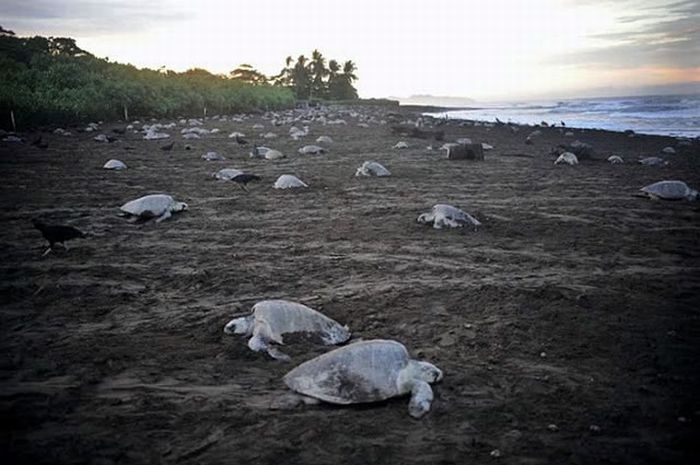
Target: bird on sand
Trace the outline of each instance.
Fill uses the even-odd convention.
[[[240,145],[247,145],[248,143],[248,141],[238,135],[235,136],[235,141]]]
[[[246,173],[242,173],[232,178],[231,181],[235,182],[239,184],[243,190],[247,192],[246,186],[248,182],[255,181],[260,181],[261,177],[257,175]]]
[[[174,145],[174,141],[172,142],[170,142],[170,143],[160,147],[162,151],[171,151]]]
[[[42,256],[47,255],[53,248],[56,243],[61,244],[65,250],[69,250],[66,244],[67,241],[78,238],[84,238],[88,237],[85,233],[74,227],[65,225],[48,225],[36,219],[31,220],[35,228],[39,230],[44,238],[49,242],[49,248],[44,252]]]

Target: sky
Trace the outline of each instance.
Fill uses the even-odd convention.
[[[468,97],[481,101],[516,100],[639,94],[686,88],[688,83],[700,84],[700,0],[299,0],[163,0],[150,3],[142,0],[1,0],[0,25],[20,35],[66,36],[75,38],[79,46],[97,56],[142,67],[182,70],[198,67],[225,74],[244,62],[271,76],[280,72],[286,56],[310,55],[314,48],[339,61],[353,60],[358,68],[358,89],[361,97],[409,96],[416,94]]]

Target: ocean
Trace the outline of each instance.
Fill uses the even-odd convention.
[[[447,116],[451,118],[495,122],[496,118],[502,121],[523,124],[538,124],[543,121],[558,125],[563,121],[568,127],[579,128],[594,128],[615,131],[633,130],[638,133],[687,137],[700,137],[700,94],[688,95],[641,96],[627,97],[579,99],[553,101],[504,104],[476,104],[469,108],[430,114],[437,117]]]

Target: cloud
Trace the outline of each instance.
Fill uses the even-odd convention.
[[[551,64],[576,65],[610,68],[662,67],[685,68],[700,67],[700,3],[696,0],[642,2],[626,0],[608,4],[621,12],[614,20],[619,29],[590,35],[587,37],[601,44],[590,48],[554,57],[547,62]]]
[[[161,25],[168,23],[186,20],[192,18],[194,12],[173,3],[165,1],[151,2],[126,0],[3,0],[3,26],[15,30],[19,35],[30,34],[88,36],[130,33],[143,31],[156,24]]]

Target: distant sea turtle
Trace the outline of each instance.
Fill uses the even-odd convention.
[[[406,142],[400,141],[401,142],[397,142],[393,147],[395,149],[404,149],[409,148],[409,146]]]
[[[334,142],[332,138],[328,136],[322,135],[323,136],[319,136],[316,140],[317,143],[322,143],[331,144]]]
[[[453,206],[444,204],[437,204],[432,207],[431,213],[423,213],[417,218],[417,222],[423,224],[432,224],[435,229],[441,229],[444,227],[462,227],[467,224],[475,226],[482,225],[479,221],[467,213]]]
[[[108,160],[103,167],[105,169],[116,170],[120,170],[127,169],[127,165],[121,161],[119,160],[113,159]]]
[[[658,157],[646,157],[639,160],[639,163],[644,165],[647,166],[664,166],[668,165],[668,161],[662,158]]]
[[[606,160],[612,164],[620,164],[624,163],[624,159],[621,157],[616,155],[612,155]]]
[[[277,189],[282,189],[304,187],[308,187],[308,185],[295,176],[286,174],[280,176],[276,181],[273,187]]]
[[[555,164],[568,164],[573,166],[578,164],[578,159],[575,154],[574,154],[570,152],[565,152],[559,155],[559,156],[554,163]]]
[[[133,216],[144,219],[150,219],[155,218],[158,223],[170,217],[174,213],[183,211],[188,209],[187,203],[175,201],[170,195],[160,194],[152,194],[130,201],[119,207],[123,214]]]
[[[443,376],[442,371],[432,364],[411,359],[405,347],[396,341],[388,340],[371,340],[358,342],[339,348],[307,361],[296,367],[284,376],[284,382],[291,389],[301,394],[327,402],[342,405],[375,402],[410,393],[409,414],[416,418],[423,416],[430,410],[433,394],[430,384],[440,381]]]
[[[684,199],[693,201],[697,199],[698,195],[698,191],[690,188],[685,182],[676,180],[671,180],[669,181],[660,181],[644,187],[640,189],[643,194],[653,199],[676,200]]]
[[[236,169],[229,168],[225,168],[220,170],[213,175],[216,179],[221,180],[229,181],[241,174],[243,174],[243,171]]]
[[[203,155],[202,156],[201,158],[207,161],[222,161],[226,160],[225,157],[216,152],[210,151]]]
[[[236,318],[227,323],[224,329],[225,334],[241,334],[252,336],[248,343],[249,348],[255,351],[265,351],[275,359],[288,360],[290,358],[271,345],[274,343],[284,345],[283,336],[287,334],[298,333],[313,337],[327,345],[333,345],[343,343],[351,337],[347,326],[342,326],[334,320],[313,309],[298,303],[282,300],[266,300],[254,304],[251,315]]]
[[[371,176],[384,177],[391,176],[390,171],[380,164],[376,162],[372,161],[365,161],[357,170],[355,176]]]
[[[319,146],[315,145],[307,145],[297,150],[301,154],[323,154],[327,151],[325,149]]]

